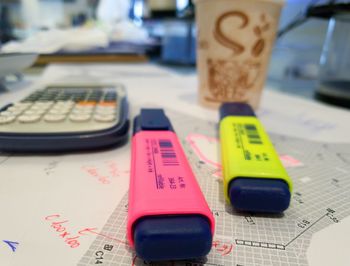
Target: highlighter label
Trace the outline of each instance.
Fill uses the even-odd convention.
[[[153,177],[155,181],[154,183],[157,190],[166,190],[171,191],[179,189],[186,189],[186,184],[184,175],[179,174],[182,168],[180,166],[179,157],[176,152],[174,145],[171,139],[166,139],[146,138],[143,140],[144,144],[144,152],[145,150],[147,161],[146,159],[147,170],[148,174]]]
[[[252,123],[232,123],[233,128],[235,137],[234,139],[236,143],[236,148],[241,150],[244,160],[249,161],[265,162],[270,161],[270,157],[268,153],[263,147],[264,143],[260,134],[257,127]]]

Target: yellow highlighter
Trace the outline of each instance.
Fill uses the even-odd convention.
[[[280,213],[288,208],[290,201],[292,189],[292,182],[281,162],[269,138],[262,125],[255,115],[253,110],[248,104],[242,103],[224,103],[220,108],[220,138],[225,198],[230,203],[239,211],[274,213]]]

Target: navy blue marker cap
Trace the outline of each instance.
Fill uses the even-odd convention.
[[[256,116],[252,108],[249,104],[236,102],[234,103],[223,103],[220,107],[220,111],[219,109],[220,115],[220,120],[228,116],[251,116],[255,117]]]
[[[147,261],[177,260],[200,258],[208,254],[211,248],[212,242],[212,237],[210,225],[207,218],[199,215],[182,215],[178,216],[146,217],[141,219],[135,224],[134,231],[135,250],[138,256]]]
[[[289,188],[286,182],[282,180],[274,179],[245,178],[235,178],[230,182],[229,189],[228,193],[232,203],[236,210],[241,211],[245,211],[267,213],[280,213],[287,209],[289,205],[291,196]]]
[[[169,120],[166,116],[163,110],[164,109],[141,109],[141,111],[140,115],[136,116],[134,120],[133,133],[134,134],[140,131],[145,130],[154,130],[152,131],[159,130],[174,131],[170,121]]]

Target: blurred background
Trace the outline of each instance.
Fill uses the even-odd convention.
[[[166,65],[177,66],[185,66],[184,71],[195,71],[196,47],[196,32],[194,8],[193,0],[1,0],[0,7],[0,51],[8,53],[19,52],[32,52],[40,54],[37,65],[55,62],[78,60],[80,62],[87,60],[84,56],[95,56],[94,61],[115,61],[152,60]],[[268,81],[281,90],[310,97],[314,94],[314,88],[317,84],[320,71],[320,60],[325,51],[324,46],[329,33],[332,16],[329,12],[325,14],[311,14],[310,8],[324,5],[341,4],[347,5],[347,1],[321,0],[287,0],[282,12],[280,23],[280,35],[276,42],[271,61]]]
[[[97,31],[95,38],[100,38],[100,43],[92,43],[91,46],[102,47],[107,45],[103,37],[107,38],[108,42],[119,41],[130,41],[142,43],[153,40],[167,51],[159,51],[165,61],[177,63],[194,63],[195,54],[191,54],[194,50],[195,45],[191,37],[195,38],[194,7],[192,0],[1,0],[0,7],[0,38],[2,46],[12,40],[22,40],[46,31],[52,31],[56,34],[62,34],[66,30],[74,28],[83,28]],[[291,49],[299,49],[305,52],[310,58],[304,58],[308,60],[314,59],[318,62],[327,29],[328,21],[324,19],[311,19],[302,25],[286,34],[279,40],[278,45]],[[282,28],[299,15],[311,4],[322,4],[334,1],[287,0],[282,15],[280,24]],[[98,31],[104,32],[108,36],[97,35]],[[181,52],[189,52],[186,56],[181,57]],[[310,49],[315,53],[310,56]],[[5,50],[13,51],[7,47]],[[81,38],[84,35],[82,31]]]

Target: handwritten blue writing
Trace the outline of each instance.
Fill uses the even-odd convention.
[[[18,242],[9,241],[7,240],[3,240],[3,242],[7,244],[12,250],[14,252],[15,252],[17,247],[19,244]]]

